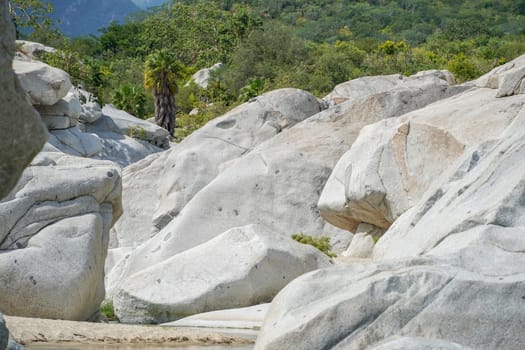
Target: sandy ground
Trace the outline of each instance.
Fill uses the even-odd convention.
[[[88,343],[121,344],[175,344],[179,345],[246,344],[253,343],[253,340],[239,336],[223,334],[216,332],[205,330],[170,327],[114,324],[81,322],[40,319],[5,316],[7,325],[15,340],[24,345],[43,342],[56,343]]]

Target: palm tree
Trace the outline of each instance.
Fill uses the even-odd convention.
[[[178,87],[176,81],[182,72],[182,66],[168,50],[160,50],[148,56],[145,63],[144,80],[145,87],[153,91],[155,102],[155,123],[169,131],[170,135],[174,136],[175,124],[175,118],[176,108],[174,95],[177,93]]]

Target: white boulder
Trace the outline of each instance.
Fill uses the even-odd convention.
[[[38,61],[24,61],[16,59],[13,62],[13,68],[19,80],[22,87],[30,97],[33,105],[42,105],[51,106],[55,104],[65,97],[72,86],[69,75],[63,71]]]
[[[256,147],[244,156],[223,166],[223,170],[185,205],[183,210],[157,234],[141,245],[125,260],[121,261],[107,277],[109,290],[122,279],[185,250],[205,242],[231,228],[256,223],[260,223],[289,234],[300,233],[317,236],[325,231],[326,224],[319,215],[317,204],[321,192],[337,160],[352,144],[363,126],[385,118],[394,117],[432,101],[456,92],[456,87],[450,87],[446,81],[428,75],[426,79],[411,80],[405,85],[384,93],[370,96],[357,101],[349,101],[311,117]],[[130,237],[141,223],[136,221],[143,216],[136,216],[133,221],[138,226],[128,228],[118,237]],[[202,169],[201,161],[189,164],[183,163],[186,169]],[[138,202],[137,208],[126,215],[142,213],[138,207],[143,201]],[[182,182],[174,183],[172,175],[169,182],[183,189]],[[157,160],[166,165],[170,163],[161,155]],[[147,170],[156,176],[157,172],[148,166]],[[130,172],[123,178],[126,186],[126,176],[135,176]],[[405,99],[407,103],[399,103],[399,99]],[[191,176],[180,181],[196,178]],[[123,219],[130,222],[129,217]]]
[[[116,314],[121,321],[129,323],[159,323],[171,321],[190,315],[215,310],[248,306],[270,301],[276,293],[292,280],[309,271],[328,266],[330,262],[329,258],[315,248],[295,242],[291,238],[260,226],[253,225],[233,229],[201,245],[177,255],[138,273],[120,285],[113,300]]]
[[[525,190],[523,175],[525,171],[525,146],[525,118],[524,99],[519,105],[512,99],[523,95],[501,98],[510,105],[517,105],[519,112],[512,122],[497,140],[489,141],[466,152],[456,165],[444,172],[443,176],[437,179],[416,205],[400,217],[390,228],[374,247],[374,258],[394,258],[418,255],[428,252],[450,235],[461,233],[477,226],[494,225],[505,227],[517,227],[525,225],[525,208],[521,195]]]
[[[396,349],[395,342],[384,348],[384,341],[394,336],[403,336],[411,339],[403,349],[434,349],[430,347],[417,347],[417,344],[429,346],[436,342],[422,341],[417,338],[440,339],[449,343],[444,349],[466,348],[483,349],[520,349],[525,339],[522,329],[522,321],[525,316],[525,307],[523,301],[523,291],[525,280],[523,271],[507,275],[488,275],[428,259],[412,259],[389,263],[373,263],[342,266],[316,271],[300,277],[291,283],[277,295],[271,305],[255,346],[255,350],[306,349],[363,349],[367,348]],[[512,264],[512,254],[506,254],[504,264]]]
[[[225,66],[221,63],[217,63],[212,66],[213,67],[207,68],[205,68],[198,71],[191,77],[191,81],[192,81],[200,87],[204,89],[208,88],[209,81],[211,77],[212,72]]]
[[[325,187],[319,201],[320,214],[332,224],[350,230],[361,222],[372,224],[385,231],[402,214],[416,203],[437,177],[456,161],[468,148],[498,137],[515,118],[525,100],[525,95],[514,96],[504,100],[496,98],[494,89],[475,88],[407,114],[401,117],[387,120],[365,127],[352,147],[338,162]]]
[[[14,190],[0,202],[0,296],[0,309],[11,315],[78,320],[86,320],[98,312],[99,306],[104,297],[104,264],[109,236],[109,229],[121,213],[121,183],[119,170],[113,163],[68,156],[61,153],[41,153],[25,171]]]
[[[316,98],[309,93],[295,89],[282,89],[267,93],[248,103],[243,104],[221,117],[214,119],[167,152],[149,157],[124,170],[124,202],[126,215],[115,225],[114,233],[120,246],[132,246],[144,242],[170,222],[194,196],[198,192],[210,182],[230,161],[250,152],[253,148],[284,130],[320,111],[321,107]]]

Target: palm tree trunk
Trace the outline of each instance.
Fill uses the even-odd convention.
[[[155,118],[156,124],[166,129],[172,137],[174,135],[175,127],[175,118],[176,110],[175,99],[169,85],[169,80],[162,76],[160,87],[154,89],[155,105]]]

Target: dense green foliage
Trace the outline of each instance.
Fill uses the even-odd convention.
[[[140,116],[149,117],[154,116],[153,97],[146,93],[145,108],[139,109],[146,57],[160,50],[169,51],[185,68],[184,74],[178,74],[177,84],[180,88],[176,97],[179,117],[177,135],[180,139],[214,116],[267,90],[282,87],[298,87],[321,96],[327,93],[337,84],[359,76],[396,73],[409,74],[428,69],[450,69],[459,82],[469,80],[525,52],[525,1],[495,0],[452,1],[448,0],[313,0],[271,0],[217,1],[188,0],[174,1],[148,12],[139,13],[122,25],[114,23],[103,29],[99,37],[82,37],[64,41],[52,62],[68,70],[76,82],[81,82],[104,102],[112,102]],[[191,73],[222,61],[226,67],[216,72],[207,90],[186,83]],[[195,107],[199,111],[197,116],[187,116]],[[135,86],[136,94],[129,91],[130,86]]]
[[[331,246],[329,237],[323,236],[319,237],[315,237],[303,234],[294,234],[290,237],[296,241],[303,244],[307,244],[312,246],[318,249],[325,254],[330,257],[336,257],[336,254],[331,252]]]

